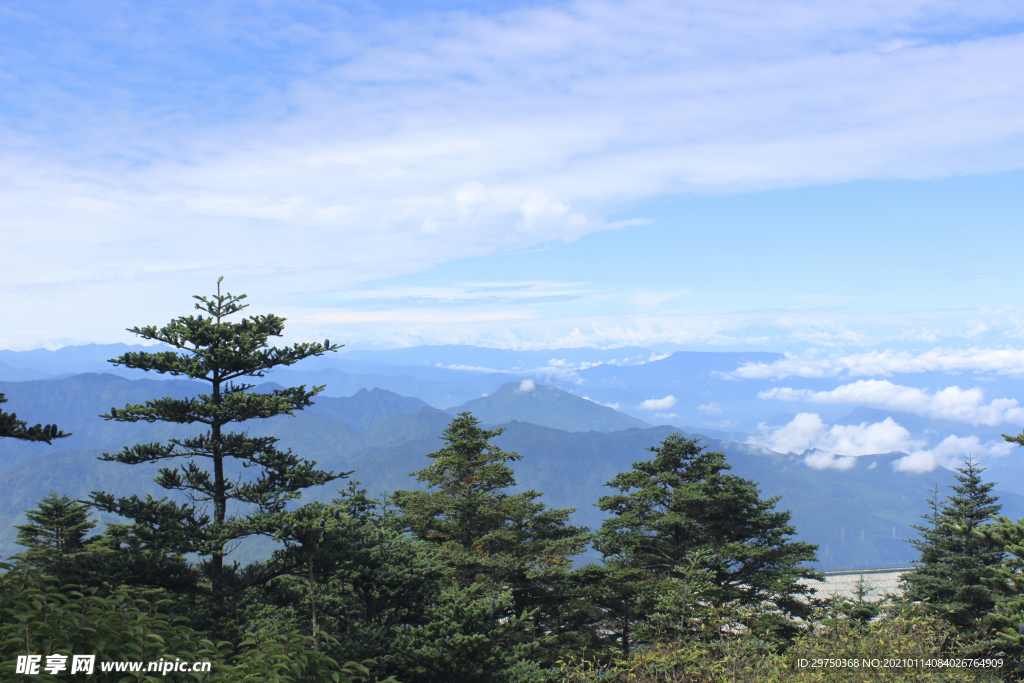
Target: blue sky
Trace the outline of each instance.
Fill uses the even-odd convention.
[[[0,2],[0,304],[5,312],[0,347],[18,349],[132,340],[123,328],[188,312],[190,294],[209,292],[222,274],[230,290],[248,292],[255,309],[286,315],[293,339],[331,337],[361,348],[457,342],[517,348],[630,345],[699,349],[763,349],[818,357],[871,350],[1019,349],[1024,335],[1017,256],[1024,246],[1024,6],[1011,2],[791,2],[346,3],[342,2]]]

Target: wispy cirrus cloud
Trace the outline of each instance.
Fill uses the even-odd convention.
[[[998,2],[972,7],[917,2],[831,4],[807,0],[732,3],[580,2],[510,7],[500,12],[415,10],[413,17],[326,3],[284,4],[176,3],[9,3],[0,58],[6,67],[0,114],[0,192],[5,240],[0,265],[5,310],[24,322],[25,336],[47,337],[53,319],[95,337],[149,311],[162,318],[175,310],[178,295],[229,271],[272,306],[374,280],[422,272],[436,264],[641,225],[646,216],[618,217],[635,203],[678,193],[720,193],[880,178],[921,178],[1018,168],[1024,161],[1024,72],[1024,36],[1002,30],[1024,18],[1019,4]],[[635,306],[661,305],[662,293],[638,292]],[[34,266],[41,244],[47,246],[46,272]],[[117,298],[119,311],[87,305]]]

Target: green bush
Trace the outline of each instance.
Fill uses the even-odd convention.
[[[141,681],[152,682],[174,680],[174,676],[137,672],[101,673],[100,668],[103,662],[211,661],[210,673],[177,672],[178,680],[205,681],[217,683],[267,681],[277,683],[353,683],[369,673],[365,667],[351,661],[343,666],[312,648],[312,639],[287,625],[281,629],[251,633],[235,650],[226,642],[214,643],[182,622],[161,612],[169,601],[149,601],[135,597],[123,586],[104,596],[94,589],[70,585],[57,587],[55,580],[30,567],[0,563],[0,570],[7,570],[0,578],[0,680],[41,682],[65,680],[68,673],[25,675],[16,673],[17,656],[27,655],[63,655],[95,655],[94,681]]]
[[[961,651],[954,629],[939,617],[925,613],[918,605],[890,606],[890,612],[875,621],[866,622],[848,617],[840,604],[819,610],[803,626],[803,631],[784,652],[744,625],[760,621],[758,610],[735,607],[725,607],[701,622],[705,632],[699,636],[637,649],[627,660],[577,660],[560,662],[559,679],[565,683],[728,683],[755,681],[762,683],[911,683],[928,682],[959,683],[1000,680],[998,673],[955,669],[859,667],[829,668],[797,667],[798,660],[843,659],[889,659],[897,657],[925,659],[953,657]]]

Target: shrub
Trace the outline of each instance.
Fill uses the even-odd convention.
[[[760,620],[756,610],[733,607],[720,610],[703,622],[704,636],[637,649],[627,660],[597,661],[583,659],[561,663],[559,671],[563,683],[730,683],[752,681],[763,683],[864,683],[877,681],[891,683],[999,681],[998,673],[961,669],[868,667],[822,668],[797,667],[798,660],[843,659],[873,659],[914,658],[921,659],[948,658],[960,652],[955,630],[946,622],[914,605],[890,605],[890,610],[877,620],[867,622],[849,618],[839,604],[816,611],[810,620],[802,624],[803,632],[785,652],[744,625]]]
[[[172,618],[161,612],[167,601],[150,602],[133,596],[123,587],[101,596],[96,589],[67,585],[58,588],[55,580],[30,567],[0,563],[0,570],[9,570],[0,577],[0,681],[57,681],[66,679],[44,671],[32,676],[15,673],[18,655],[27,655],[63,655],[96,655],[93,680],[142,681],[156,683],[169,677],[141,672],[100,673],[102,662],[151,662],[163,659],[212,662],[210,673],[178,673],[185,680],[225,683],[266,681],[276,683],[351,683],[370,673],[364,666],[351,662],[343,666],[311,648],[312,639],[287,626],[278,630],[252,633],[234,650],[228,642],[215,643],[181,622],[183,618]]]

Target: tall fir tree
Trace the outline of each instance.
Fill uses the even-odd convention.
[[[299,564],[302,570],[246,592],[245,622],[270,625],[277,619],[301,623],[305,632],[320,636],[323,647],[334,659],[374,661],[370,668],[376,679],[390,674],[403,682],[505,680],[502,673],[525,659],[525,648],[515,646],[514,634],[525,626],[513,613],[511,591],[475,583],[467,587],[453,585],[451,573],[440,561],[439,545],[413,538],[396,530],[391,517],[395,511],[366,496],[366,491],[352,485],[328,506],[318,502],[304,505],[289,516],[294,521],[281,533],[286,547],[274,553],[286,564]]]
[[[956,483],[945,501],[939,504],[936,491],[929,503],[930,513],[923,518],[929,523],[913,527],[919,532],[919,538],[909,541],[921,553],[915,571],[905,576],[907,598],[916,601],[924,601],[963,633],[978,636],[984,618],[995,605],[995,597],[984,581],[1003,560],[1003,552],[970,531],[996,515],[1002,509],[997,497],[992,495],[993,482],[984,482],[980,476],[986,469],[979,467],[973,456],[968,455],[956,472]]]
[[[587,529],[568,524],[573,509],[550,509],[537,500],[542,494],[532,490],[512,494],[507,491],[517,484],[510,464],[522,457],[497,447],[489,441],[502,433],[502,429],[484,430],[468,411],[456,416],[441,437],[445,442],[443,449],[427,455],[433,462],[413,475],[428,486],[426,490],[395,492],[390,501],[397,511],[396,525],[421,540],[436,545],[438,561],[446,565],[455,584],[467,590],[475,584],[488,589],[508,588],[511,592],[513,615],[531,614],[528,632],[520,631],[519,638],[555,647],[560,638],[573,632],[572,620],[563,613],[563,592],[568,587],[567,574],[571,569],[571,556],[582,553],[590,537]]]
[[[649,448],[656,455],[650,460],[633,463],[631,470],[618,475],[606,485],[620,492],[598,500],[599,509],[610,514],[598,532],[595,547],[602,553],[619,597],[608,604],[609,614],[617,614],[611,629],[624,652],[629,652],[631,633],[655,603],[651,598],[662,581],[691,583],[691,575],[699,575],[706,587],[702,598],[716,605],[731,602],[753,606],[771,600],[784,610],[803,615],[808,607],[798,598],[809,591],[799,580],[819,576],[805,564],[814,561],[817,546],[791,539],[796,530],[790,523],[790,512],[774,510],[779,498],[762,500],[756,483],[731,474],[724,453],[710,451],[677,433],[667,436],[659,446]],[[783,628],[781,621],[771,629]]]
[[[228,605],[227,595],[267,580],[274,574],[257,565],[240,572],[236,563],[228,566],[224,560],[236,542],[255,535],[273,536],[280,531],[288,501],[301,497],[301,490],[345,476],[315,469],[315,463],[276,447],[277,438],[251,436],[246,432],[229,431],[230,424],[291,414],[312,404],[312,398],[325,387],[293,387],[261,393],[250,391],[255,386],[236,379],[263,377],[268,370],[342,348],[330,343],[300,343],[281,348],[269,346],[269,338],[281,336],[285,320],[275,315],[252,315],[230,323],[227,318],[247,308],[244,295],[221,294],[221,277],[214,296],[193,296],[200,314],[174,318],[166,325],[128,328],[139,337],[172,347],[175,351],[130,352],[110,361],[116,365],[209,382],[210,393],[186,399],[163,398],[112,410],[100,417],[119,422],[157,421],[207,427],[206,431],[196,436],[127,447],[120,452],[105,454],[99,459],[131,465],[185,459],[181,466],[163,467],[154,481],[165,490],[183,493],[188,503],[134,496],[118,498],[107,492],[92,493],[95,507],[133,521],[119,530],[134,551],[182,557],[191,552],[203,558],[200,567],[205,580],[196,584],[196,590],[214,596],[218,608]]]
[[[65,494],[59,495],[51,489],[48,495],[38,502],[36,509],[25,512],[29,524],[16,525],[17,533],[16,542],[27,549],[17,557],[43,570],[61,573],[66,557],[85,551],[88,533],[97,525],[90,518],[90,508]]]

